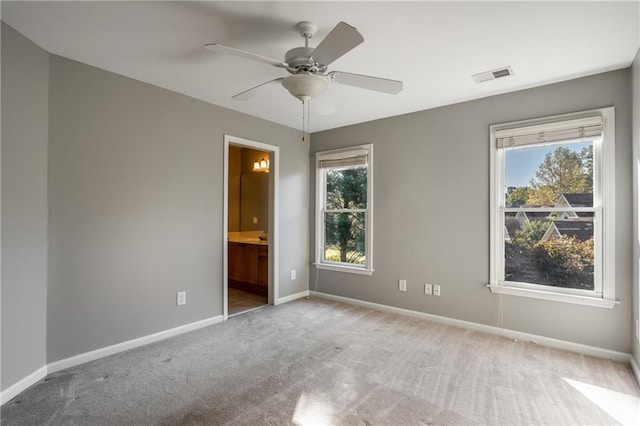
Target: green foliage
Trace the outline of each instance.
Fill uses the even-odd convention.
[[[325,240],[326,248],[335,248],[339,253],[339,258],[334,258],[336,254],[325,254],[325,258],[342,262],[363,264],[365,255],[365,216],[364,212],[346,213],[336,213],[326,212],[325,217]],[[327,209],[365,209],[367,204],[367,167],[356,167],[339,170],[328,170],[326,178],[327,198]]]
[[[565,147],[559,147],[548,153],[540,165],[535,178],[530,181],[531,189],[526,204],[547,205],[553,205],[561,193],[593,193],[593,150],[590,146],[585,148],[580,152],[574,151]]]
[[[586,241],[580,241],[574,236],[570,237],[564,236],[546,241],[542,241],[535,244],[532,253],[539,269],[545,273],[552,282],[561,282],[563,287],[579,288],[593,290],[594,242],[593,237]]]
[[[583,162],[583,166],[585,175],[585,189],[584,187],[586,193],[592,193],[593,191],[593,145],[583,148],[580,154]]]
[[[527,204],[527,201],[530,196],[531,189],[528,187],[509,187],[507,190],[506,207],[518,207],[522,205]]]
[[[527,200],[527,204],[536,205],[554,205],[557,200],[559,195],[563,191],[559,191],[551,186],[542,186],[537,188],[533,188],[530,192],[530,196]]]
[[[517,231],[511,241],[505,243],[505,278],[509,281],[528,281],[524,275],[526,267],[523,267],[523,262],[528,264],[533,263],[531,254],[534,246],[542,237],[548,228],[550,222],[534,220],[524,222],[521,229]],[[536,269],[535,265],[531,266]],[[530,282],[535,282],[535,278],[534,280]]]
[[[538,241],[543,237],[549,226],[550,221],[545,221],[533,220],[524,222],[521,229],[516,232],[512,242],[521,248],[525,248],[531,250]]]
[[[326,185],[327,201],[326,205],[327,209],[349,209],[366,208],[367,198],[367,167],[357,167],[348,169],[338,170],[331,169],[327,171],[326,180]]]
[[[594,240],[581,241],[574,236],[569,237],[565,235],[545,241],[540,241],[549,226],[550,221],[532,221],[524,223],[522,229],[517,231],[511,242],[505,243],[505,279],[510,280],[535,283],[568,288],[588,289],[592,291],[594,283],[593,271],[594,259]]]
[[[325,249],[325,259],[330,261],[341,262],[342,256],[340,252],[335,247],[329,247]],[[349,263],[360,264],[364,264],[365,258],[363,253],[359,252],[346,252],[346,262]]]
[[[335,248],[339,253],[339,259],[329,259],[349,263],[364,263],[365,242],[364,239],[364,213],[325,213],[325,243],[327,248]]]

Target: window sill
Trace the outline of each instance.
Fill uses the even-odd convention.
[[[497,293],[545,300],[596,307],[611,309],[620,302],[616,300],[606,299],[584,296],[568,294],[556,293],[547,291],[510,287],[498,285],[488,285],[489,288],[492,293]]]
[[[344,272],[365,275],[372,275],[374,269],[361,268],[345,266],[337,265],[333,265],[321,263],[314,263],[313,265],[318,269],[328,270],[340,272]]]

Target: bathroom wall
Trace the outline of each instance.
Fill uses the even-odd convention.
[[[269,153],[233,145],[229,146],[229,175],[228,198],[228,232],[249,231],[262,231],[267,232],[269,219],[269,210],[268,206],[269,196],[269,174],[264,172],[253,172],[254,162],[263,159],[269,159]]]
[[[240,192],[241,184],[240,180],[242,163],[242,148],[235,146],[229,146],[229,156],[228,160],[229,164],[228,179],[228,232],[235,232],[240,231]]]

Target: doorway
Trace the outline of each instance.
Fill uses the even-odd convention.
[[[224,204],[223,227],[223,315],[225,320],[232,316],[250,311],[269,304],[277,304],[278,296],[278,281],[277,277],[278,253],[277,247],[278,239],[278,207],[279,153],[278,147],[225,134],[224,145]]]

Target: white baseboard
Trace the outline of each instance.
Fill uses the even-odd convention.
[[[459,320],[441,316],[384,305],[360,300],[318,292],[310,291],[311,295],[327,299],[368,308],[375,310],[399,314],[414,317],[467,329],[488,333],[522,341],[526,341],[553,348],[574,352],[624,363],[630,363],[632,360],[631,354],[561,340],[482,324]]]
[[[48,364],[48,372],[52,373],[121,352],[162,340],[207,326],[217,324],[223,322],[223,317],[220,315],[163,331],[98,349],[54,362]]]
[[[47,376],[48,372],[47,366],[43,366],[37,370],[15,383],[0,393],[0,405],[3,405],[28,388]]]
[[[281,304],[293,301],[301,298],[308,297],[310,293],[307,289],[306,291],[301,292],[291,295],[284,297],[278,299],[278,304]]]
[[[630,362],[631,367],[635,377],[637,383],[640,387],[640,368],[636,362],[633,356],[632,355]]]
[[[145,336],[109,346],[50,363],[24,378],[0,393],[0,405],[10,400],[49,374],[124,351],[142,346],[211,325],[217,324],[223,322],[223,317],[220,315]]]

